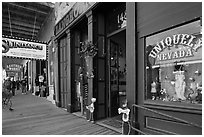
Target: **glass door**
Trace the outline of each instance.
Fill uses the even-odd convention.
[[[119,86],[118,75],[119,64],[118,63],[118,44],[111,40],[110,41],[110,113],[111,111],[110,115],[111,117],[117,115],[117,110],[119,107],[119,95],[118,91],[119,87],[117,86]]]
[[[122,106],[121,105],[122,101],[126,99],[126,57],[125,42],[120,40],[116,41],[116,40],[121,38],[120,35],[116,35],[111,39],[110,40],[110,89],[109,93],[110,97],[110,116],[112,117],[118,115],[118,108]]]

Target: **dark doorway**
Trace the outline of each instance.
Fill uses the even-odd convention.
[[[80,114],[85,115],[85,104],[84,89],[85,85],[87,85],[85,73],[85,61],[83,56],[80,56],[79,51],[80,47],[80,43],[84,42],[88,40],[88,25],[87,27],[88,22],[87,18],[83,18],[82,20],[71,29],[71,62],[72,66],[71,71],[71,83],[72,89],[71,87],[72,93],[72,100],[73,112],[83,112]],[[77,90],[79,90],[78,88],[79,82],[80,84],[80,91]],[[83,75],[80,79],[80,74],[83,73]],[[82,97],[83,95],[83,99]]]
[[[109,83],[110,87],[109,92],[109,117],[112,117],[118,115],[118,108],[121,107],[121,103],[125,98],[126,100],[126,43],[126,34],[125,29],[124,29],[117,33],[116,33],[108,38],[109,44],[109,58],[110,62],[109,67],[110,74],[109,79]]]

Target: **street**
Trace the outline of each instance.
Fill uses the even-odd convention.
[[[13,106],[14,110],[12,111],[2,109],[2,135],[92,135],[117,135],[121,134],[105,127],[95,124],[90,123],[83,118],[81,118],[75,115],[65,111],[64,109],[56,107],[55,105],[50,102],[45,98],[43,98],[31,95],[31,93],[23,95],[18,91],[16,96],[12,97]]]

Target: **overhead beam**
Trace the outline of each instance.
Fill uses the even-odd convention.
[[[29,24],[30,26],[34,26],[34,22],[28,21],[29,20],[25,21],[27,20],[21,20],[17,18],[13,18],[12,17],[11,22],[13,21],[14,22],[19,22],[17,23],[21,22],[25,24]],[[7,16],[2,16],[2,21],[6,23],[6,22],[9,23],[9,17]],[[41,21],[40,23],[37,19],[35,26],[40,27],[41,23]]]
[[[46,16],[45,15],[41,15],[29,12],[22,11],[13,9],[11,9],[10,12],[10,19],[12,20],[13,18],[19,20],[28,21],[33,23],[35,21],[35,17],[39,22],[43,22],[44,21]],[[2,16],[6,16],[8,17],[9,15],[7,11],[3,9]]]
[[[40,13],[41,14],[47,15],[49,13],[41,11],[38,9],[31,8],[29,7],[30,8],[27,7],[16,4],[17,3],[8,2],[8,4],[14,6],[25,9],[26,10],[27,10]]]
[[[36,2],[39,3],[41,5],[48,6],[46,7],[54,8],[55,4],[54,6],[54,3],[48,2]]]
[[[12,32],[12,36],[15,37],[17,37],[27,39],[32,39],[32,35],[20,34],[21,33]],[[11,36],[11,33],[7,31],[2,31],[3,36],[4,35]],[[36,36],[33,36],[33,40],[36,40]]]
[[[14,29],[13,28],[11,29],[12,33],[14,32],[15,33],[28,35],[32,36],[33,34],[33,32],[28,32],[20,30]],[[11,33],[9,28],[2,28],[2,32],[6,31]],[[36,33],[34,33],[34,36],[38,34]]]
[[[16,20],[12,20],[11,23],[12,25],[16,25],[17,27],[17,25],[28,28],[32,28],[35,26],[33,24],[29,24],[25,22],[23,22]],[[4,19],[2,19],[2,24],[5,23],[9,23],[9,21]],[[36,29],[38,29],[39,31],[40,27],[41,26],[36,25],[35,28]]]
[[[33,32],[34,30],[34,33],[38,33],[39,30],[38,30],[31,28],[27,28],[17,25],[12,25],[12,29],[25,31],[28,32]],[[5,28],[10,29],[10,27],[9,23],[3,23],[2,26],[2,28]]]

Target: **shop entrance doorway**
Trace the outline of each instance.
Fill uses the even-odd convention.
[[[109,117],[113,117],[118,115],[118,108],[121,107],[122,102],[126,99],[126,32],[124,28],[123,30],[108,36],[109,54],[109,90],[108,95],[109,93]]]

